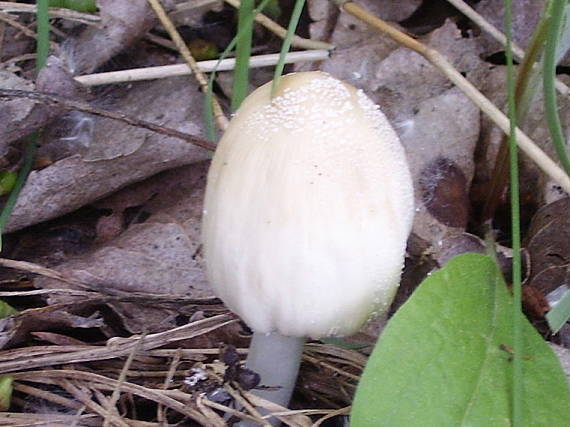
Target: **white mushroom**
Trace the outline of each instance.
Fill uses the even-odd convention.
[[[301,354],[304,337],[346,336],[354,333],[374,314],[384,312],[389,306],[397,289],[403,263],[406,243],[414,214],[412,182],[403,149],[396,134],[379,108],[362,92],[322,72],[307,72],[283,76],[274,99],[270,98],[271,82],[258,88],[243,103],[220,142],[209,172],[204,211],[203,240],[209,281],[217,295],[253,329],[254,337],[247,364],[252,369],[260,371],[263,385],[277,385],[271,375],[280,370],[272,358],[270,371],[249,362],[265,358],[256,354],[258,341],[272,347],[287,360],[292,359],[276,342],[281,340],[298,342],[292,351]],[[288,405],[288,395],[276,403]]]

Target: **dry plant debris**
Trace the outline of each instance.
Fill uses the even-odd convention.
[[[11,411],[0,413],[0,425],[100,426],[225,425],[244,417],[264,423],[253,407],[264,407],[278,412],[286,426],[333,425],[335,418],[346,416],[368,352],[384,321],[375,322],[343,344],[353,349],[315,342],[306,345],[298,387],[290,411],[252,397],[235,358],[243,357],[249,336],[243,325],[214,298],[203,275],[200,241],[202,198],[212,143],[204,142],[203,93],[192,75],[88,88],[78,84],[74,77],[95,73],[184,63],[147,1],[99,0],[97,14],[84,14],[62,9],[52,10],[53,50],[48,65],[36,78],[33,70],[34,28],[33,5],[0,1],[0,166],[9,172],[20,168],[22,147],[18,139],[43,128],[39,157],[9,223],[0,263],[0,297],[24,311],[0,321],[0,373],[15,378],[15,391]],[[417,212],[399,304],[428,272],[462,252],[485,250],[476,225],[501,133],[476,105],[425,59],[326,0],[309,0],[298,47],[335,47],[330,56],[318,62],[288,66],[290,70],[321,69],[361,89],[382,106],[405,145],[414,176]],[[435,50],[501,109],[505,99],[504,67],[500,61],[503,47],[451,7],[430,16],[421,0],[387,1],[360,0],[354,2]],[[539,327],[552,295],[568,275],[568,249],[562,236],[568,235],[567,194],[527,158],[523,158],[523,206],[531,223],[527,236],[528,266],[525,300]],[[175,1],[160,1],[185,43],[203,39],[223,49],[234,34],[235,1]],[[525,46],[543,1],[515,11],[515,32],[518,44]],[[522,129],[552,155],[539,100]],[[255,31],[254,54],[276,53],[282,40],[259,24]],[[474,5],[475,10],[498,28],[502,21],[500,0],[483,0]],[[216,92],[227,115],[231,72],[220,73]],[[496,222],[500,242],[509,245],[504,213],[499,212]],[[251,77],[256,86],[272,79],[268,69],[254,69]],[[276,23],[259,18],[269,29],[287,25],[286,7]],[[564,327],[557,343],[570,348],[570,330]],[[562,117],[567,117],[568,100],[561,96]],[[567,348],[556,349],[561,358],[569,356]],[[508,253],[502,259],[508,271]]]

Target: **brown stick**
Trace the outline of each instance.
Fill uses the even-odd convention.
[[[215,151],[215,145],[210,142],[189,134],[178,131],[174,129],[165,127],[146,121],[134,118],[123,113],[113,112],[94,107],[86,103],[59,96],[41,92],[20,90],[4,89],[0,89],[0,98],[25,98],[32,99],[47,105],[55,106],[69,110],[75,110],[115,120],[121,121],[129,125],[146,129],[161,134],[180,139],[205,149]]]

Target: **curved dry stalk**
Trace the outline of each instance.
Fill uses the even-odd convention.
[[[95,373],[69,369],[53,370],[49,370],[20,372],[12,374],[15,380],[20,381],[24,381],[36,383],[53,384],[59,385],[63,381],[72,381],[87,382],[91,388],[112,391],[118,386],[120,386],[122,392],[136,395],[163,405],[191,418],[203,425],[208,425],[208,419],[199,412],[182,402],[167,395],[166,391],[154,389],[128,382],[119,385],[118,381]]]
[[[87,408],[104,419],[112,421],[113,426],[128,427],[130,425],[120,418],[115,411],[111,412],[112,409],[107,409],[94,401],[90,393],[86,391],[84,385],[83,387],[71,380],[63,379],[55,383],[74,397],[77,401],[81,402]]]
[[[174,64],[172,65],[149,67],[100,73],[78,76],[73,79],[84,85],[89,86],[156,79],[178,76],[188,75],[192,74],[192,70],[190,70],[186,64]],[[309,50],[300,52],[292,52],[287,55],[285,61],[287,64],[303,62],[308,62],[326,60],[329,56],[329,52],[325,50]],[[234,70],[236,58],[230,58],[222,60],[209,60],[197,62],[198,68],[203,72]],[[250,60],[250,68],[255,68],[276,65],[279,59],[279,54],[267,54],[263,55],[252,56]]]
[[[48,401],[49,402],[67,408],[71,410],[81,410],[85,406],[76,400],[67,398],[63,396],[57,394],[50,391],[45,390],[28,385],[19,383],[14,383],[14,390],[24,394]]]
[[[178,49],[192,71],[204,94],[208,92],[208,82],[206,78],[199,68],[196,61],[172,22],[167,15],[159,0],[147,0]],[[214,96],[212,99],[212,106],[214,114],[214,118],[220,130],[224,132],[229,123],[229,121],[223,112],[219,103]]]
[[[350,414],[351,409],[350,405],[349,407],[342,408],[332,412],[324,416],[317,421],[313,424],[313,427],[319,427],[325,421],[336,416],[341,415],[346,415]]]
[[[379,18],[375,17],[359,6],[351,1],[335,0],[343,10],[391,37],[399,43],[423,56],[434,66],[438,69],[453,83],[475,104],[506,134],[510,134],[510,127],[509,120],[502,111],[498,108],[465,78],[436,50],[429,47],[398,30]],[[539,168],[565,191],[570,194],[570,177],[525,134],[517,127],[515,131],[517,144],[524,153],[536,163]]]
[[[141,334],[140,338],[133,347],[126,360],[121,370],[118,380],[117,384],[112,394],[107,406],[113,408],[111,407],[115,407],[119,400],[121,393],[121,386],[127,381],[127,377],[129,373],[130,368],[135,356],[139,351],[144,340],[146,336],[146,332]],[[112,415],[110,411],[108,411],[104,419],[103,427],[111,427],[112,419]]]
[[[293,47],[305,49],[314,49],[331,50],[336,47],[332,44],[316,40],[307,39],[294,35],[292,43]],[[255,14],[255,21],[283,39],[287,35],[287,30],[271,19],[261,13]],[[223,0],[238,10],[240,6],[240,0]]]
[[[32,356],[28,356],[25,352],[19,358],[9,359],[3,357],[0,363],[0,372],[5,373],[28,369],[58,365],[69,363],[75,363],[109,359],[127,356],[131,353],[133,347],[140,345],[141,350],[147,350],[162,346],[166,344],[192,338],[212,331],[237,321],[226,315],[219,315],[190,323],[186,325],[158,333],[147,335],[142,343],[138,344],[140,337],[136,336],[124,339],[109,339],[106,346],[86,346],[87,348],[72,351]]]

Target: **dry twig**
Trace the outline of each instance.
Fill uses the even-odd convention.
[[[75,77],[76,81],[87,86],[93,86],[106,84],[147,80],[178,76],[188,75],[192,74],[192,70],[190,70],[186,64],[175,64],[173,65],[150,67],[93,74]],[[320,61],[328,58],[329,52],[325,50],[312,50],[300,52],[290,52],[286,57],[286,64],[303,62]],[[202,72],[234,70],[235,64],[235,58],[230,58],[219,61],[215,60],[201,61],[196,63]],[[274,65],[278,62],[279,54],[265,54],[251,57],[250,64],[251,68],[270,66]]]
[[[45,104],[62,108],[69,110],[75,110],[115,120],[121,121],[129,125],[146,129],[158,133],[183,140],[197,146],[210,150],[215,150],[215,145],[207,141],[192,135],[146,121],[135,118],[122,113],[113,112],[94,107],[86,103],[59,96],[41,92],[20,90],[0,89],[0,98],[28,98]]]
[[[294,35],[292,42],[292,46],[297,48],[306,49],[314,49],[331,50],[336,47],[332,44],[316,40],[307,39]],[[284,39],[287,33],[287,30],[272,20],[262,13],[255,14],[254,20],[281,38]],[[238,10],[240,6],[240,0],[223,0]]]
[[[189,49],[178,32],[176,28],[168,17],[159,0],[147,0],[155,12],[164,27],[173,41],[195,76],[196,79],[202,89],[203,93],[207,93],[208,89],[208,83],[206,78],[199,68]],[[225,116],[220,105],[215,97],[212,97],[212,105],[214,114],[214,118],[220,130],[225,131],[229,123],[228,119]]]
[[[20,358],[15,359],[2,356],[0,363],[0,372],[5,373],[28,369],[58,365],[68,363],[75,363],[109,359],[127,356],[138,343],[139,337],[133,337],[119,340],[114,338],[109,340],[106,346],[90,346],[86,349],[67,352],[63,349],[56,354],[32,355],[22,354]],[[141,350],[147,350],[162,346],[168,343],[175,342],[204,334],[235,322],[237,320],[228,315],[218,315],[163,332],[148,335],[141,346]]]

